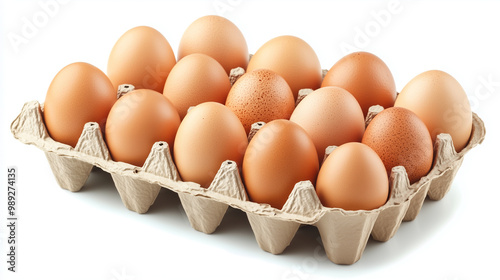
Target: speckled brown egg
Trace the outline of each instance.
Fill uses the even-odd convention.
[[[229,93],[226,102],[226,106],[232,110],[238,117],[242,123],[247,133],[249,132],[252,124],[259,121],[268,122],[277,119],[289,119],[295,107],[295,101],[291,90],[286,81],[279,75],[271,70],[263,69],[258,69],[244,75],[234,84]]]
[[[430,134],[425,124],[420,120],[416,114],[407,109],[394,107],[386,109],[377,115],[370,123],[366,129],[362,142],[375,150],[382,160],[389,174],[394,166],[404,166],[408,175],[410,182],[414,183],[427,174],[431,168],[433,160],[433,147]]]

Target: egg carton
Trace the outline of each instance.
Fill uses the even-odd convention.
[[[110,174],[125,206],[130,210],[140,213],[146,213],[157,197],[161,188],[166,188],[177,193],[192,227],[197,230],[209,234],[215,231],[221,222],[229,206],[245,212],[258,243],[263,250],[275,254],[281,254],[292,240],[301,225],[311,225],[318,228],[327,257],[333,262],[339,264],[352,264],[359,260],[371,235],[374,240],[386,241],[393,237],[403,221],[410,221],[416,218],[427,195],[432,200],[441,200],[448,191],[466,153],[474,147],[482,142],[485,136],[485,128],[481,119],[474,112],[472,133],[468,145],[460,152],[456,154],[450,134],[438,134],[435,144],[435,158],[433,167],[428,174],[415,183],[410,185],[405,169],[401,166],[394,167],[390,175],[390,195],[386,204],[374,210],[347,211],[339,208],[323,207],[310,181],[297,182],[282,209],[276,209],[267,204],[254,203],[249,200],[235,162],[227,160],[222,164],[209,188],[203,188],[198,183],[181,181],[166,142],[158,142],[154,144],[147,159],[142,167],[112,160],[98,124],[92,121],[85,125],[77,145],[73,147],[55,141],[49,136],[43,120],[43,104],[33,100],[24,105],[21,112],[11,125],[11,130],[15,138],[24,143],[34,145],[44,151],[56,179],[61,188],[74,192],[79,191],[84,185],[93,167],[98,167]],[[383,108],[379,106],[372,106],[366,119],[366,125]],[[251,138],[263,123],[256,123],[248,137]],[[240,71],[232,76],[232,83],[245,72]],[[310,90],[302,90],[299,95],[302,99]],[[327,149],[327,155],[336,147],[332,146]]]

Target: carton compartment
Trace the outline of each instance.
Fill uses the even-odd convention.
[[[322,206],[317,196],[313,185],[308,181],[298,182],[282,209],[273,208],[267,204],[260,204],[249,201],[235,162],[231,161],[223,162],[211,185],[206,189],[195,183],[181,181],[166,142],[155,143],[144,165],[140,167],[112,160],[97,123],[87,123],[75,148],[55,141],[49,137],[42,116],[43,105],[36,101],[31,101],[24,105],[20,114],[12,123],[11,128],[14,137],[23,143],[33,145],[44,151],[57,181],[61,188],[74,192],[79,191],[85,183],[93,167],[98,167],[111,174],[115,185],[125,206],[130,210],[140,213],[146,213],[155,200],[161,188],[167,188],[177,193],[192,227],[197,230],[208,234],[214,232],[221,222],[229,206],[245,212],[258,244],[263,250],[275,254],[281,254],[290,243],[301,225],[311,225],[318,228],[328,258],[333,262],[339,264],[351,264],[360,259],[370,236],[377,241],[387,241],[393,237],[403,221],[410,221],[416,218],[427,196],[434,200],[442,199],[448,191],[466,153],[484,140],[485,128],[481,119],[473,112],[473,129],[468,145],[459,153],[455,152],[450,134],[441,134],[437,137],[435,145],[435,162],[431,171],[411,186],[403,166],[393,167],[390,179],[390,196],[386,204],[377,209],[366,211],[348,211],[337,208],[329,208]],[[372,106],[366,120],[367,124],[383,108],[379,106]],[[250,139],[264,123],[257,123],[249,137]],[[326,149],[330,152],[336,147]]]

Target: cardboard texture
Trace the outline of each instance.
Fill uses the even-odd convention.
[[[267,204],[260,204],[249,201],[236,164],[233,160],[223,162],[211,185],[206,189],[195,183],[181,181],[166,142],[158,142],[153,146],[144,166],[140,167],[112,160],[97,123],[87,123],[75,148],[56,142],[50,138],[44,124],[42,114],[43,106],[36,101],[25,103],[20,114],[12,123],[11,130],[15,138],[26,144],[34,145],[44,151],[57,181],[60,187],[74,192],[80,190],[86,181],[92,168],[96,166],[111,174],[115,185],[125,206],[129,209],[138,213],[146,213],[155,200],[161,188],[166,188],[178,193],[183,207],[193,228],[204,233],[213,233],[221,222],[229,205],[246,213],[257,242],[262,249],[274,254],[281,254],[290,243],[301,225],[311,225],[318,228],[328,258],[333,262],[339,264],[352,264],[359,260],[370,236],[377,241],[386,241],[393,237],[403,221],[410,221],[416,218],[426,197],[435,200],[442,199],[449,189],[466,153],[482,142],[485,136],[485,128],[481,119],[473,112],[473,128],[469,144],[459,153],[455,153],[450,135],[442,134],[438,136],[435,145],[435,163],[429,174],[410,186],[405,169],[400,166],[393,168],[390,178],[390,197],[385,205],[377,209],[369,211],[346,211],[342,209],[323,207],[316,194],[314,186],[308,181],[297,183],[282,209],[276,209]],[[373,105],[366,119],[367,124],[383,107]],[[264,124],[254,124],[250,138]],[[327,155],[336,147],[327,148]],[[241,71],[236,71],[236,75],[241,76]],[[304,95],[311,91],[305,90]]]

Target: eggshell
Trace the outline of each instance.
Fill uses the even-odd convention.
[[[373,54],[366,52],[355,52],[345,56],[335,63],[325,76],[321,86],[337,86],[345,89],[351,93],[356,99],[360,105],[365,116],[372,105],[379,105],[385,108],[393,107],[397,94],[394,79],[391,72],[385,63],[378,57]]]
[[[388,198],[389,192],[389,185],[388,178],[384,164],[376,152],[366,145],[352,142],[344,144],[334,149],[332,153],[327,157],[320,170],[317,178],[316,191],[321,202],[324,206],[334,208],[341,208],[345,210],[370,210],[378,208],[385,204]]]
[[[319,162],[323,160],[326,148],[333,145],[338,146],[348,142],[360,142],[363,136],[365,129],[364,115],[356,99],[347,91],[338,87],[324,87],[308,94],[297,106],[290,118],[290,120],[300,125],[310,136],[316,146]]]
[[[264,125],[255,135],[252,139],[249,144],[243,160],[242,172],[247,192],[251,201],[270,204],[274,208],[281,209],[286,201],[296,183],[308,180],[315,183],[319,167],[319,163],[314,144],[308,134],[298,125],[288,120],[281,119],[272,121]]]
[[[116,93],[111,82],[103,72],[94,66],[83,62],[79,62],[70,64],[59,71],[52,81],[48,89],[44,105],[44,120],[48,131],[51,137],[56,141],[75,147],[86,122],[98,122],[102,132],[105,125],[106,119],[111,108],[116,100]]]
[[[289,119],[295,107],[295,103],[292,91],[284,79],[273,71],[265,69],[260,69],[247,73],[240,77],[231,89],[226,101],[226,106],[232,110],[239,118],[248,134],[252,124],[260,121],[267,122],[277,119]]]
[[[303,40],[293,36],[281,36],[270,40],[260,47],[250,61],[247,70],[249,72],[261,68],[272,70],[284,78],[289,85],[294,95],[297,100],[298,90],[308,88],[315,90],[321,86],[322,69],[318,58],[312,47]]]
[[[471,135],[472,125],[472,113],[467,95],[462,87],[457,80],[447,73],[439,70],[432,70],[420,74],[412,79],[403,89],[396,100],[395,106],[405,108],[414,112],[425,124],[429,130],[434,144],[437,135],[441,133],[446,133],[451,135],[456,152],[460,152],[467,144]]]
[[[146,26],[139,26],[129,30],[122,35],[115,44],[111,52],[108,60],[107,73],[115,88],[122,84],[132,84],[137,89],[151,89],[162,93],[166,79],[176,62],[174,53],[170,45],[164,36],[160,32],[153,28]]]
[[[236,25],[227,19],[220,16],[213,15],[209,15],[200,18],[193,22],[185,31],[180,41],[178,51],[178,60],[190,54],[197,53],[202,53],[210,56],[218,61],[224,68],[229,76],[231,69],[238,67],[247,68],[249,55],[246,41],[243,35]]]
[[[236,162],[238,166],[241,166],[244,153],[248,144],[247,136],[241,123],[235,114],[229,109],[220,103],[212,102],[208,102],[198,105],[190,110],[181,123],[175,139],[174,148],[174,157],[178,170],[183,181],[188,181],[195,182],[206,188],[210,185],[221,165],[226,160],[231,160]]]
[[[161,93],[147,89],[137,89],[126,94],[118,99],[109,114],[106,126],[106,141],[113,160],[125,162],[138,166],[142,166],[149,154],[154,143],[158,141],[164,141],[168,143],[171,148],[173,145],[175,136],[180,123],[180,118],[174,106]]]
[[[404,108],[395,107],[386,109],[374,117],[366,129],[361,142],[371,147],[380,156],[389,174],[393,167],[401,165],[405,167],[410,182],[413,183],[417,181],[428,173],[432,165],[433,159],[433,147],[430,135],[424,123],[420,120],[416,114]]]
[[[224,69],[216,60],[204,54],[196,53],[184,57],[174,66],[168,77],[163,90],[163,94],[168,98],[177,109],[182,120],[186,114],[189,107],[198,105],[204,102],[212,101],[224,104],[227,96],[231,87],[229,78]]]

